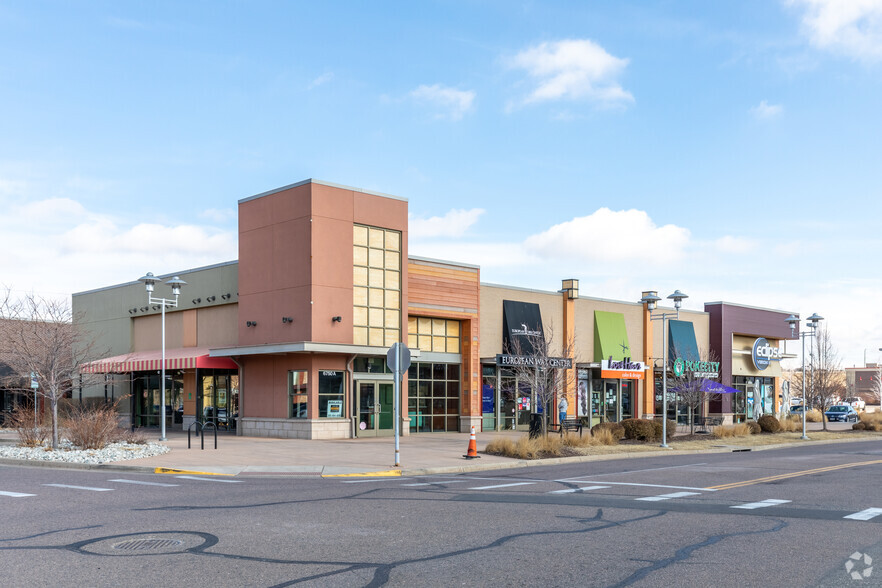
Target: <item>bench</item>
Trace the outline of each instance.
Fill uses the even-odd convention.
[[[584,426],[581,419],[575,418],[570,419],[568,418],[558,424],[550,423],[548,425],[549,432],[559,432],[562,436],[565,432],[578,431],[581,438]]]

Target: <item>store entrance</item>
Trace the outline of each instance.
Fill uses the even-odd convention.
[[[236,431],[239,414],[239,395],[238,374],[217,372],[207,375],[200,370],[201,389],[197,401],[197,416],[204,425],[208,423],[214,424],[218,431]]]
[[[394,387],[392,382],[358,381],[355,387],[355,397],[353,405],[357,409],[355,437],[367,437],[388,436],[393,434],[393,415]]]

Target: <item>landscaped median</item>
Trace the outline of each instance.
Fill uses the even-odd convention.
[[[661,435],[652,433],[661,429],[661,422],[639,419],[628,419],[620,423],[605,423],[592,428],[591,433],[581,436],[577,434],[553,435],[532,439],[526,434],[515,440],[508,438],[494,439],[488,443],[484,453],[526,460],[582,456],[625,454],[669,450],[660,446]],[[802,439],[801,420],[787,418],[780,421],[772,415],[766,415],[759,420],[727,426],[716,427],[712,434],[692,434],[671,436],[677,425],[668,420],[668,445],[670,449],[692,451],[712,450],[717,451],[728,448],[748,449],[766,446],[806,442]],[[882,439],[882,413],[863,414],[852,430],[834,431],[809,431],[810,441],[849,440],[856,441]]]

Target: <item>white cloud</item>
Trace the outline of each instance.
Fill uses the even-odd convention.
[[[472,226],[477,222],[479,218],[485,211],[481,209],[455,209],[442,216],[438,216],[427,218],[420,218],[409,215],[409,233],[420,239],[440,237],[460,237]]]
[[[421,85],[409,93],[410,97],[417,102],[429,105],[441,111],[435,116],[439,118],[446,118],[452,120],[460,120],[467,113],[472,110],[474,100],[476,95],[474,91],[465,91],[436,84],[431,86]]]
[[[237,259],[237,230],[223,230],[212,227],[188,224],[171,225],[135,223],[91,211],[72,198],[51,198],[23,202],[4,201],[4,222],[0,227],[0,241],[17,244],[5,250],[2,284],[15,290],[50,294],[63,294],[134,280],[147,271],[161,274]]]
[[[751,114],[758,119],[771,119],[780,115],[783,111],[783,106],[781,105],[768,104],[766,100],[762,100],[758,105],[750,109]]]
[[[330,72],[326,72],[313,80],[308,84],[307,89],[310,90],[329,82],[333,80],[334,74]]]
[[[757,243],[749,239],[741,237],[735,237],[727,235],[716,240],[714,243],[715,248],[720,252],[725,253],[738,254],[742,254],[750,252],[756,249]]]
[[[545,42],[520,52],[511,61],[512,67],[525,70],[538,84],[523,101],[525,104],[558,100],[589,100],[608,105],[631,103],[634,99],[631,93],[623,89],[618,80],[628,63],[628,59],[618,58],[610,54],[599,45],[588,39],[574,39],[554,42]]]
[[[826,49],[861,60],[876,61],[882,59],[882,0],[790,0],[789,4],[803,8],[802,28],[812,44],[819,48]]]
[[[681,259],[691,235],[687,229],[673,225],[657,226],[646,212],[638,210],[614,211],[607,208],[601,208],[589,216],[579,217],[554,226],[543,232],[529,237],[524,243],[527,250],[541,256],[557,257],[564,256],[577,259],[607,262],[645,261],[651,252],[656,262],[669,263]]]

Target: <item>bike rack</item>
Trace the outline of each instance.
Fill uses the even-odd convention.
[[[204,435],[206,428],[211,427],[214,431],[214,449],[217,450],[217,427],[213,422],[201,423],[198,421],[194,421],[188,428],[188,449],[191,449],[191,430],[195,425],[196,429],[196,435],[201,437],[201,449],[204,450]],[[200,430],[202,433],[200,436]]]

